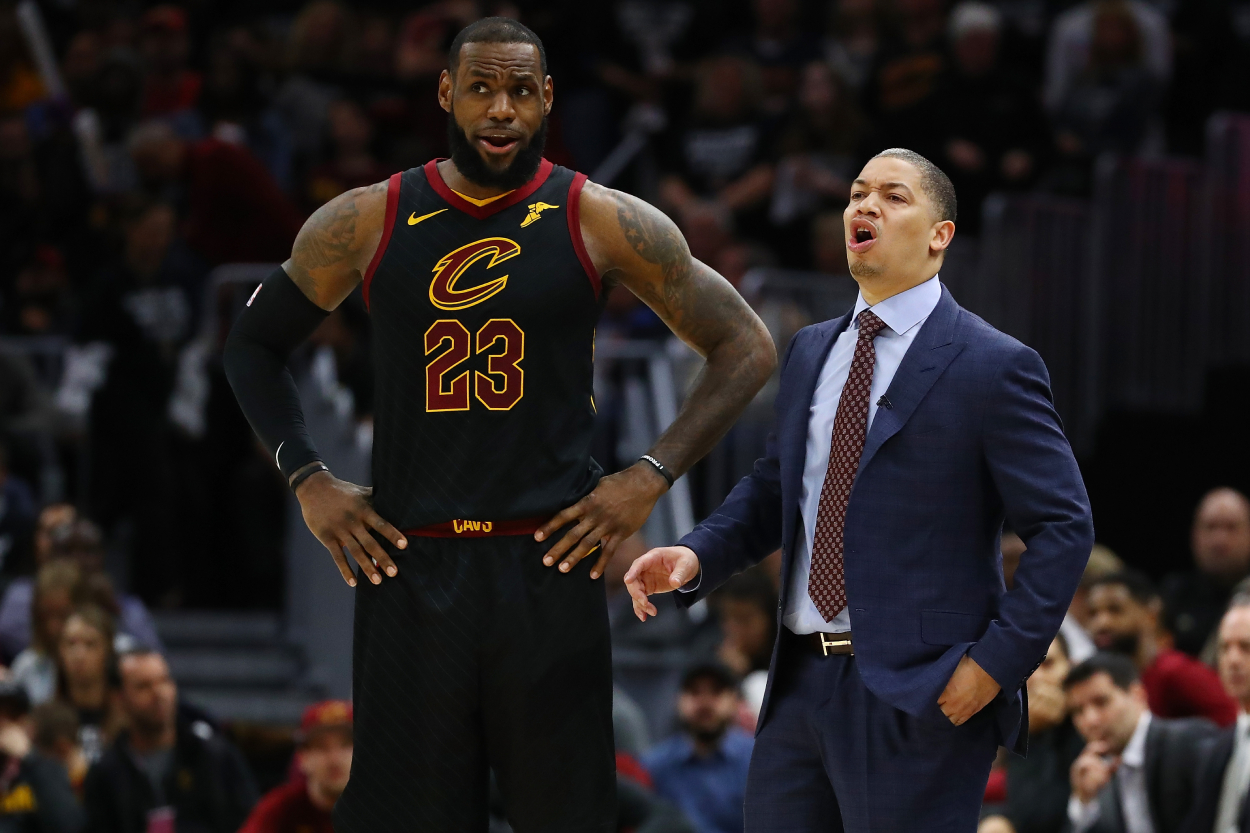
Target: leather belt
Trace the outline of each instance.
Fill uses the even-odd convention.
[[[471,538],[505,536],[531,535],[547,521],[547,517],[534,517],[532,518],[498,521],[455,520],[414,529],[403,530],[403,535],[419,537],[454,538]]]
[[[854,655],[852,635],[849,631],[835,634],[825,633],[816,633],[797,635],[785,629],[792,642],[803,650],[812,652],[820,656],[843,655]]]

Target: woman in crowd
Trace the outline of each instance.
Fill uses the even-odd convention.
[[[96,761],[119,732],[123,720],[117,698],[117,679],[113,619],[104,609],[95,605],[85,605],[75,610],[66,621],[58,646],[57,663],[57,697],[76,710],[79,721],[79,740],[85,757],[92,762]]]
[[[32,644],[16,657],[11,668],[12,680],[23,687],[33,705],[39,705],[52,699],[56,692],[56,651],[67,619],[72,613],[82,586],[82,574],[75,563],[64,560],[58,560],[45,564],[36,575],[31,613]]]

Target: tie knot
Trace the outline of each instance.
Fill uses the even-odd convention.
[[[884,322],[869,309],[865,309],[859,314],[857,318],[859,329],[859,338],[865,338],[872,339],[876,337],[882,329],[886,326]]]

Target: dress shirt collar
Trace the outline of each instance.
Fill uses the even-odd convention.
[[[1140,768],[1144,766],[1147,735],[1152,716],[1147,709],[1141,716],[1134,732],[1122,753],[1121,758],[1122,764],[1129,767]]]
[[[902,335],[925,319],[934,311],[941,297],[940,274],[901,293],[890,297],[870,307],[864,298],[862,293],[858,295],[850,327],[858,330],[858,315],[865,309],[871,309],[895,334]]]

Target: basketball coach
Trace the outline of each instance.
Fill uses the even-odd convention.
[[[785,356],[767,453],[710,517],[674,546],[651,550],[632,565],[626,579],[639,619],[658,614],[647,594],[678,590],[677,603],[688,606],[780,546],[784,552],[778,635],[750,768],[745,803],[746,833],[973,833],[984,788],[999,743],[1023,754],[1027,732],[1023,683],[1044,657],[1075,592],[1094,539],[1087,493],[1052,402],[1047,371],[1036,353],[958,306],[937,275],[955,230],[956,198],[944,172],[915,152],[892,148],[871,159],[854,183],[844,218],[849,267],[861,290],[852,313],[799,331]],[[1005,588],[998,543],[1005,520],[1027,545],[1010,591]]]

